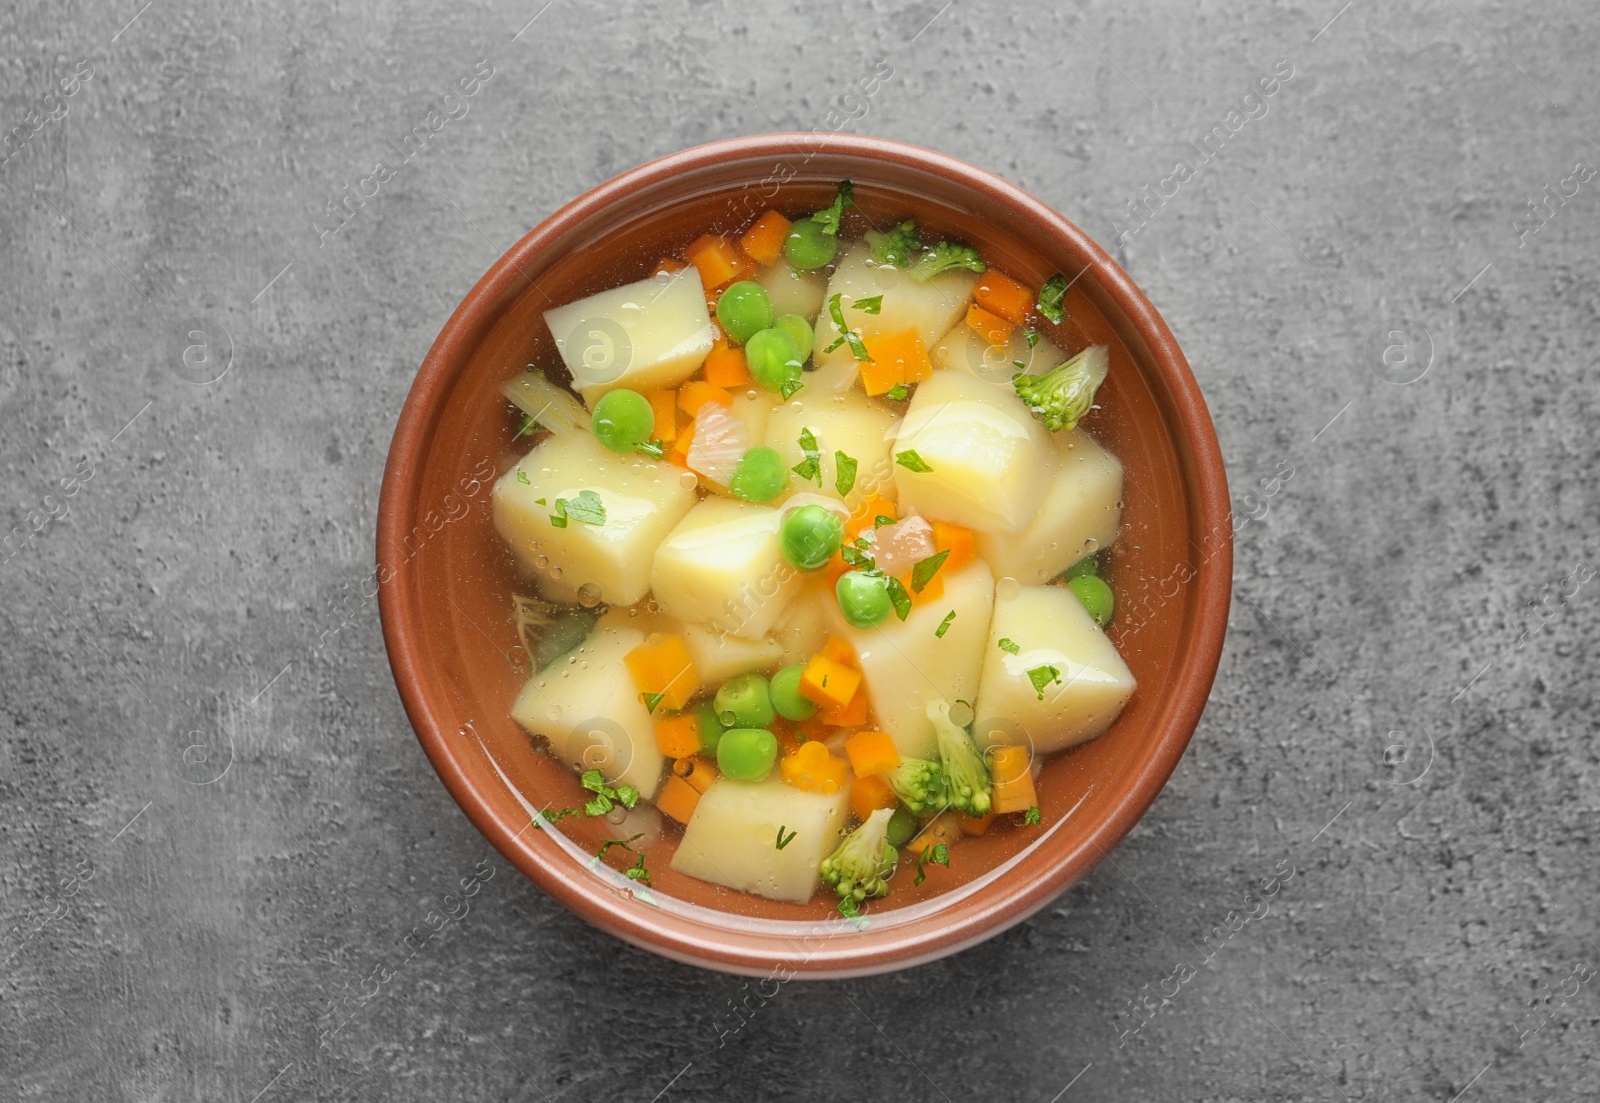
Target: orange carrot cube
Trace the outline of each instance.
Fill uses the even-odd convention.
[[[683,778],[673,775],[668,778],[656,799],[656,806],[663,814],[680,823],[687,824],[702,794]]]
[[[780,770],[785,781],[804,791],[833,794],[846,785],[848,769],[844,760],[829,753],[825,744],[819,741],[809,741],[800,745],[780,761]]]
[[[703,364],[704,382],[719,388],[729,388],[741,386],[750,382],[744,349],[731,346],[725,339],[718,339]]]
[[[691,416],[695,416],[707,402],[715,402],[724,406],[731,406],[732,396],[727,390],[707,382],[692,380],[681,386],[678,395],[679,408]]]
[[[662,754],[670,758],[685,759],[698,753],[702,749],[703,741],[697,715],[691,712],[657,717],[655,721],[655,729],[658,747]]]
[[[700,687],[700,679],[684,638],[676,633],[651,637],[624,656],[624,662],[647,705],[654,703],[653,711],[663,709],[674,711],[681,710]]]
[[[969,836],[978,836],[984,834],[995,820],[997,813],[992,811],[981,817],[961,816],[960,827],[963,833]]]
[[[865,820],[877,809],[894,809],[898,803],[897,799],[886,783],[877,777],[867,776],[858,776],[851,782],[849,797],[851,810],[856,817]]]
[[[983,338],[992,346],[1003,346],[1008,342],[1015,326],[1010,322],[974,303],[969,305],[966,315],[966,324]]]
[[[744,233],[740,243],[745,253],[763,265],[775,263],[780,255],[792,224],[787,218],[775,211],[768,210]]]
[[[752,268],[750,261],[735,244],[720,236],[704,235],[691,244],[685,253],[685,260],[699,271],[703,286],[708,292],[740,277]]]
[[[862,532],[872,529],[878,516],[885,516],[893,520],[897,519],[895,506],[892,501],[880,494],[875,494],[857,506],[846,523],[845,530],[847,540],[853,540],[860,536]]]
[[[998,746],[990,750],[988,754],[993,783],[992,811],[999,813],[1024,812],[1038,804],[1028,748],[1020,746]]]
[[[849,703],[860,685],[862,676],[859,671],[832,658],[820,651],[809,660],[800,679],[799,688],[802,695],[820,705],[842,708]]]
[[[672,390],[655,390],[646,394],[654,415],[652,438],[667,443],[673,442],[677,436],[677,393]]]
[[[868,696],[865,688],[861,686],[845,706],[830,704],[822,706],[817,715],[827,724],[833,727],[858,727],[866,722],[868,714]]]
[[[933,540],[936,551],[946,551],[950,553],[941,566],[939,574],[954,572],[976,559],[975,539],[972,531],[964,527],[938,520],[931,522]]]
[[[980,279],[973,292],[976,302],[988,312],[1014,324],[1023,324],[1034,302],[1034,295],[1030,288],[990,267]]]
[[[858,777],[866,777],[882,773],[899,765],[901,757],[891,737],[880,731],[863,730],[853,734],[846,741],[845,750],[852,769]]]
[[[819,652],[840,664],[853,667],[860,665],[853,647],[846,641],[836,636],[829,636]]]

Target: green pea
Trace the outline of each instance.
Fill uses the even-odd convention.
[[[887,825],[888,839],[889,844],[897,848],[906,846],[916,835],[919,825],[917,818],[901,806],[896,808]]]
[[[789,469],[780,453],[768,446],[758,446],[747,451],[737,466],[729,482],[729,489],[734,496],[753,502],[764,503],[778,496],[788,485]]]
[[[717,766],[726,778],[748,781],[762,781],[769,775],[776,760],[778,748],[776,738],[771,732],[761,728],[736,727],[723,732],[717,748]]]
[[[764,287],[753,281],[746,280],[733,283],[722,292],[718,299],[716,310],[717,319],[725,333],[736,343],[745,343],[756,333],[773,325],[774,315],[770,297]]]
[[[777,318],[773,325],[787,334],[795,342],[802,364],[810,357],[813,350],[814,332],[812,324],[798,314],[787,314]]]
[[[772,326],[753,335],[746,344],[746,363],[752,378],[768,390],[782,393],[785,384],[797,382],[802,378],[804,360],[795,341],[782,329]]]
[[[794,223],[786,238],[783,254],[796,269],[810,270],[822,267],[832,262],[837,254],[839,245],[837,236],[825,233],[821,224],[811,218],[804,218]]]
[[[615,389],[602,396],[595,405],[592,414],[592,430],[597,440],[610,451],[625,454],[634,451],[649,440],[654,427],[654,412],[648,400],[638,392],[626,389]]]
[[[1099,625],[1104,626],[1112,619],[1115,601],[1113,591],[1105,581],[1094,575],[1085,575],[1069,580],[1068,586]]]
[[[1100,562],[1098,552],[1086,557],[1067,569],[1063,576],[1068,581],[1087,576],[1098,576],[1100,572]]]
[[[836,596],[841,612],[848,624],[858,629],[868,629],[878,626],[889,616],[892,606],[885,578],[856,570],[842,575],[836,585]]]
[[[809,504],[789,511],[783,518],[780,525],[780,550],[786,561],[796,569],[810,571],[819,569],[826,564],[839,549],[843,539],[843,522],[835,512],[821,505]]]
[[[714,698],[714,705],[720,721],[726,728],[760,728],[772,723],[776,716],[766,679],[758,674],[746,674],[732,679],[719,688]]]
[[[805,669],[805,664],[796,663],[782,668],[772,676],[769,686],[771,701],[778,714],[788,720],[801,721],[808,719],[817,711],[818,705],[800,693],[800,682]]]
[[[702,752],[715,754],[724,729],[713,703],[709,701],[703,701],[694,708],[700,734]]]

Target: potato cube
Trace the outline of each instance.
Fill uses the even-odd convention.
[[[710,317],[698,272],[691,266],[675,273],[666,273],[597,293],[576,302],[546,311],[544,317],[577,389],[591,409],[598,398],[613,388],[627,388],[642,392],[676,386],[699,369],[713,345]]]
[[[878,727],[889,735],[902,755],[909,757],[937,757],[937,742],[925,709],[929,699],[973,701],[977,696],[994,599],[994,578],[987,564],[980,559],[944,578],[945,592],[941,601],[914,605],[904,622],[892,615],[874,630],[851,629],[832,602],[830,629],[854,648]],[[934,633],[951,611],[957,613],[941,638]]]
[[[770,635],[755,640],[718,632],[702,625],[684,624],[681,630],[701,679],[706,685],[714,685],[745,673],[765,671],[779,665],[784,653],[782,644]]]
[[[1035,753],[1050,753],[1091,739],[1110,727],[1137,686],[1134,677],[1110,640],[1069,589],[1059,586],[1023,586],[1016,597],[997,600],[983,655],[983,668],[976,700],[974,733],[980,744],[997,743],[1017,744],[1030,741]],[[1004,637],[1019,649],[1013,654],[998,647]]]
[[[1015,394],[961,372],[939,371],[917,387],[892,448],[893,452],[914,451],[930,470],[918,473],[897,462],[893,471],[902,515],[912,510],[930,519],[950,521],[982,532],[1012,534],[1023,530],[1039,508],[1056,461],[1047,434]]]
[[[826,305],[836,293],[841,296],[842,312],[848,327],[868,339],[915,328],[925,349],[932,349],[964,315],[979,275],[965,270],[948,271],[923,282],[914,281],[903,269],[877,263],[868,244],[861,242],[844,249],[830,282],[816,323],[813,360],[819,367],[854,358],[847,342],[830,352],[824,351],[839,337],[839,330]],[[870,314],[854,308],[855,301],[882,295],[880,313]]]
[[[706,625],[713,631],[756,641],[766,635],[802,584],[801,574],[782,560],[778,537],[780,510],[729,498],[708,498],[693,507],[657,547],[649,583],[656,599],[667,613],[689,623]]]
[[[623,457],[607,451],[585,433],[548,437],[499,479],[492,490],[493,517],[497,530],[527,567],[548,577],[559,567],[553,597],[572,594],[588,583],[598,588],[600,600],[628,606],[642,599],[648,591],[653,549],[691,509],[697,496],[679,483],[680,469],[639,457]],[[575,500],[584,489],[596,492],[605,508],[605,524],[595,525],[569,517],[564,528],[552,523],[556,499]]]
[[[848,791],[844,787],[831,794],[803,791],[784,782],[775,772],[768,780],[756,783],[720,778],[701,795],[670,865],[674,870],[708,882],[778,900],[805,904],[819,884],[818,864],[837,847],[847,816]],[[775,844],[779,828],[794,835],[780,851]]]
[[[645,640],[644,633],[634,629],[597,628],[588,640],[527,681],[512,707],[511,717],[531,734],[545,736],[556,756],[577,771],[599,769],[611,785],[631,784],[647,799],[654,799],[659,789],[666,760],[658,748],[653,722],[624,663],[624,657]]]
[[[1121,524],[1123,469],[1119,461],[1082,429],[1053,434],[1057,463],[1042,501],[1024,529],[1013,537],[980,532],[976,546],[998,576],[1011,576],[1026,585],[1043,584],[1088,555],[1113,544]]]
[[[953,327],[939,343],[929,351],[936,370],[961,371],[1010,390],[1013,376],[1023,371],[1033,374],[1042,374],[1064,362],[1069,357],[1052,343],[1041,336],[1030,349],[1022,330],[1015,330],[1007,341],[998,345],[990,343],[970,326],[964,323]],[[1019,360],[1025,368],[1016,367]]]
[[[802,429],[809,429],[815,437],[820,455],[821,486],[791,474],[791,489],[857,501],[876,487],[887,487],[893,480],[889,438],[896,419],[891,411],[857,394],[839,395],[812,394],[808,385],[789,402],[774,410],[767,422],[766,444],[781,454],[791,469],[805,458],[799,439]],[[855,483],[849,495],[839,495],[836,482],[836,453],[841,451],[858,462]]]
[[[785,260],[780,260],[774,264],[763,267],[754,280],[767,290],[776,317],[794,313],[809,320],[815,318],[823,304],[827,285],[827,278],[819,272],[794,270]]]

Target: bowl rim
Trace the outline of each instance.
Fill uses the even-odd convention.
[[[399,416],[385,464],[376,527],[379,614],[391,668],[407,716],[430,762],[467,818],[510,863],[571,912],[632,944],[689,964],[730,973],[822,978],[870,975],[937,960],[995,935],[1036,913],[1084,876],[1142,817],[1175,769],[1199,721],[1221,658],[1231,602],[1233,533],[1222,450],[1196,379],[1168,326],[1138,286],[1098,243],[1060,212],[993,173],[934,150],[878,137],[797,132],[733,137],[659,157],[593,187],[544,219],[495,261],[452,313],[418,369]],[[387,564],[401,562],[402,541],[413,520],[405,507],[417,498],[424,467],[418,461],[443,413],[440,398],[465,370],[471,352],[516,294],[530,261],[637,189],[661,185],[677,174],[727,161],[810,159],[818,154],[889,163],[933,174],[1004,209],[1041,231],[1053,248],[1090,261],[1085,273],[1143,342],[1146,362],[1164,384],[1176,427],[1175,444],[1195,532],[1221,533],[1215,545],[1196,558],[1192,626],[1166,688],[1165,729],[1107,817],[1090,826],[1082,842],[1014,889],[962,904],[956,917],[939,913],[887,928],[826,937],[799,953],[795,938],[730,930],[630,900],[562,863],[541,861],[530,843],[497,816],[466,770],[467,752],[448,736],[459,727],[425,688],[429,682],[415,637],[425,611],[405,599],[407,587],[385,585]]]

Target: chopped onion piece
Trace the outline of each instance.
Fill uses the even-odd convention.
[[[723,486],[727,486],[749,446],[749,428],[743,420],[718,403],[706,402],[696,415],[693,439],[685,461],[689,468],[706,479]]]
[[[590,416],[581,403],[569,393],[548,381],[540,372],[528,371],[501,386],[502,394],[540,426],[559,436],[590,432]]]

